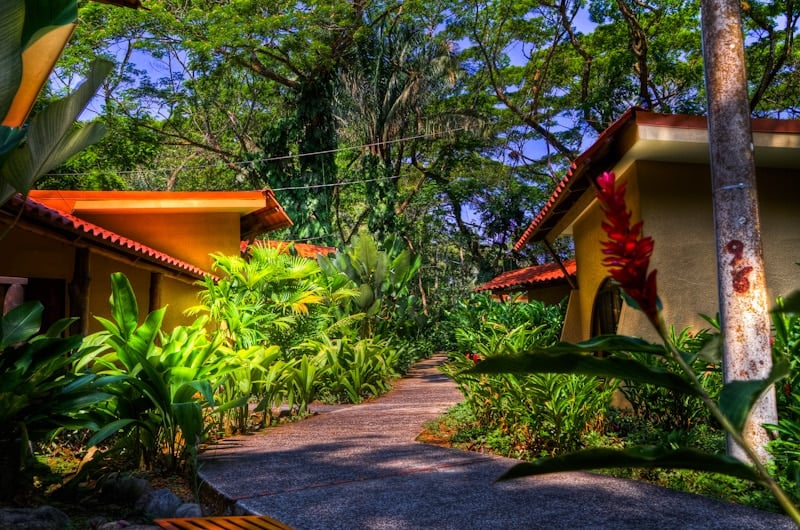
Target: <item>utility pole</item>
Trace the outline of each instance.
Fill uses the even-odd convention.
[[[712,195],[714,209],[721,329],[723,336],[723,381],[766,379],[771,369],[770,327],[756,186],[754,156],[744,57],[744,48],[739,0],[701,0],[703,52],[706,82]],[[769,457],[764,446],[769,440],[764,423],[778,424],[774,386],[759,398],[744,428],[743,436],[756,450],[763,461]],[[728,438],[728,454],[743,460],[748,460],[742,449]]]

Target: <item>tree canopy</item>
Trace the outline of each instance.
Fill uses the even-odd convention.
[[[455,290],[509,269],[549,260],[544,250],[532,247],[516,255],[509,250],[577,154],[625,110],[635,104],[661,112],[703,114],[705,106],[698,0],[635,1],[631,0],[475,0],[458,2],[373,0],[274,1],[144,0],[149,11],[116,9],[90,2],[80,3],[78,28],[45,97],[60,96],[98,55],[111,58],[117,65],[94,109],[111,134],[47,180],[47,185],[144,189],[234,189],[272,187],[296,224],[285,238],[336,245],[351,241],[362,230],[383,239],[400,239],[425,258],[422,267],[427,289]],[[793,117],[798,115],[798,54],[793,45],[799,10],[792,0],[743,2],[750,109],[755,116]]]

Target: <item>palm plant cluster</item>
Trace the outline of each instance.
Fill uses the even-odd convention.
[[[401,299],[408,305],[407,288],[420,263],[407,252],[380,251],[369,236],[363,236],[350,248],[318,261],[292,255],[284,249],[252,245],[249,258],[215,255],[215,268],[221,278],[204,282],[199,304],[186,312],[198,316],[191,325],[161,329],[166,307],[151,311],[141,322],[136,297],[127,278],[119,272],[112,275],[111,319],[97,317],[104,330],[85,337],[60,337],[72,321],[67,319],[38,335],[42,306],[36,302],[21,306],[3,317],[0,338],[0,401],[3,405],[1,446],[13,457],[2,469],[11,475],[2,484],[30,484],[36,471],[28,447],[60,432],[86,431],[86,447],[103,447],[96,464],[112,459],[130,469],[178,471],[194,469],[201,445],[226,435],[270,425],[279,415],[304,416],[313,400],[356,403],[389,390],[392,381],[415,360],[430,353],[430,344],[391,333],[393,319],[420,307],[395,309]],[[0,491],[0,499],[17,493],[9,488]]]
[[[703,403],[698,392],[687,385],[676,362],[666,357],[663,346],[628,337],[608,335],[575,344],[559,342],[561,315],[558,307],[539,304],[498,302],[485,295],[476,295],[456,306],[442,326],[451,329],[456,347],[443,371],[456,382],[465,400],[428,428],[433,432],[444,429],[451,444],[525,460],[504,478],[579,469],[601,469],[616,476],[637,479],[773,511],[786,510],[749,466],[725,456],[725,431]],[[778,387],[780,422],[766,427],[779,434],[767,447],[771,457],[768,472],[795,505],[800,497],[800,415],[800,405],[795,390],[800,374],[800,292],[779,300],[773,315],[774,338],[773,353],[776,364],[787,367],[787,377]],[[695,331],[669,329],[667,342],[684,356],[704,393],[731,407],[730,395],[724,397],[720,358],[720,336],[716,320],[708,318],[709,328]]]
[[[676,474],[679,486],[706,493],[731,495],[725,488],[713,487],[708,474],[723,474],[735,490],[730,498],[784,511],[799,524],[800,477],[798,463],[798,401],[793,391],[798,375],[798,338],[800,330],[800,291],[794,292],[773,309],[773,367],[765,379],[722,381],[722,332],[716,319],[705,317],[713,329],[677,331],[665,324],[656,283],[656,271],[649,268],[654,241],[642,234],[642,221],[633,224],[624,199],[624,185],[618,185],[612,172],[598,177],[598,197],[606,217],[603,227],[610,241],[603,242],[604,264],[623,291],[623,299],[634,309],[643,312],[661,339],[661,344],[617,334],[600,335],[578,343],[556,342],[557,327],[549,321],[547,311],[538,304],[492,306],[488,298],[478,302],[480,320],[471,319],[469,313],[456,316],[469,322],[456,328],[455,335],[464,349],[456,358],[458,368],[445,368],[461,387],[470,416],[487,447],[531,460],[513,467],[503,478],[581,469],[641,468],[652,474],[655,470],[690,470],[701,475]],[[760,395],[775,384],[784,384],[777,424],[760,426],[773,435],[766,448],[770,454],[762,459],[743,434],[746,422]],[[725,453],[725,439],[746,451],[746,462]],[[528,323],[514,328],[518,318]]]
[[[462,425],[456,439],[471,438],[470,443],[511,457],[526,458],[560,454],[580,449],[591,432],[602,429],[616,384],[605,384],[599,378],[577,374],[531,374],[509,373],[475,374],[470,369],[489,358],[519,355],[532,349],[554,345],[559,338],[563,314],[560,307],[546,305],[537,301],[529,303],[507,303],[495,301],[487,295],[475,295],[470,299],[457,305],[452,315],[457,352],[443,370],[456,381],[465,398],[459,407],[467,409],[470,425]]]

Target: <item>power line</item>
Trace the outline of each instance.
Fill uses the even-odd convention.
[[[337,183],[331,183],[311,185],[294,186],[275,188],[269,188],[274,191],[283,191],[303,189],[314,189],[332,187],[342,187],[350,185],[372,182],[383,180],[395,180],[401,178],[402,175],[389,176],[391,177],[376,178],[353,181],[345,181]]]
[[[245,166],[265,162],[273,162],[292,159],[364,149],[414,140],[429,138],[434,138],[461,131],[468,130],[466,126],[439,132],[428,133],[379,142],[312,152],[268,157],[251,160],[235,161],[222,163],[193,165],[120,171],[115,172],[119,175],[127,175],[147,173],[157,173],[198,169],[204,169],[231,166]],[[88,172],[80,173],[49,173],[48,176],[76,177],[87,176]],[[275,188],[284,190],[306,188],[305,187]],[[319,187],[338,186],[343,184],[327,184]]]

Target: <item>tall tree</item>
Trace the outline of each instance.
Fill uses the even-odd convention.
[[[527,249],[523,255],[505,256],[507,250],[584,146],[631,105],[646,105],[657,111],[701,113],[704,107],[699,0],[644,2],[629,0],[469,0],[461,3],[384,0],[369,1],[245,2],[147,0],[148,13],[89,4],[81,8],[81,25],[60,71],[65,86],[91,56],[105,53],[117,59],[116,73],[104,91],[109,126],[136,141],[158,143],[157,150],[130,149],[107,143],[96,148],[96,165],[121,171],[127,187],[171,189],[220,189],[272,186],[296,223],[288,237],[335,243],[362,229],[403,233],[416,249],[437,249],[460,267],[458,277],[471,278],[548,259],[543,249]],[[793,0],[751,1],[744,12],[751,106],[758,115],[795,115],[799,91],[794,40],[798,19]]]

